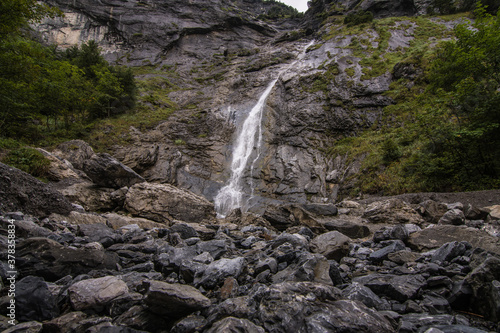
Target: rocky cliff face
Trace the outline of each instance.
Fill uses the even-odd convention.
[[[324,153],[337,139],[355,134],[375,124],[381,116],[383,107],[393,102],[384,95],[392,81],[391,68],[366,76],[375,64],[363,64],[361,60],[375,50],[382,50],[382,54],[396,50],[403,54],[414,38],[411,34],[419,25],[402,19],[387,30],[369,29],[357,36],[344,34],[338,21],[324,18],[331,14],[334,7],[340,12],[347,12],[359,7],[374,11],[376,16],[416,14],[415,5],[400,1],[383,3],[313,1],[304,18],[273,21],[259,19],[270,7],[269,3],[254,0],[222,1],[132,1],[50,0],[66,12],[65,18],[47,21],[37,27],[48,40],[66,46],[91,39],[98,40],[109,61],[132,66],[146,66],[150,69],[141,79],[164,78],[177,87],[165,93],[176,105],[177,111],[153,130],[146,131],[130,128],[130,145],[113,147],[111,153],[150,182],[169,183],[186,188],[211,200],[227,180],[233,139],[238,127],[270,81],[280,77],[267,102],[264,119],[264,149],[257,163],[259,172],[247,176],[246,182],[254,184],[256,197],[302,203],[335,201],[339,190],[349,186],[348,178],[360,170],[357,162],[347,164],[345,156],[334,156]],[[310,40],[314,40],[302,60],[286,70]]]

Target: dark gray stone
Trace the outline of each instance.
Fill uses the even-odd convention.
[[[15,285],[15,300],[16,318],[20,321],[41,321],[53,319],[55,317],[59,314],[59,310],[56,304],[56,299],[50,292],[46,283],[43,278],[32,276],[28,276],[18,281]]]
[[[368,257],[370,261],[378,263],[383,261],[384,260],[388,259],[388,255],[395,252],[404,250],[406,248],[405,244],[402,241],[398,240],[397,241],[393,241],[391,245],[386,246],[381,249],[376,251],[372,253]]]
[[[245,259],[241,257],[239,257],[232,259],[220,259],[209,264],[204,271],[202,276],[195,279],[194,283],[198,286],[202,286],[208,289],[214,288],[219,285],[222,284],[227,277],[233,277],[237,279],[243,271],[245,267]]]
[[[231,317],[228,317],[214,323],[211,328],[206,331],[208,333],[217,333],[221,332],[234,333],[263,333],[266,331],[261,327],[256,325],[247,319]]]
[[[390,309],[390,304],[386,301],[383,300],[367,287],[355,282],[354,282],[342,291],[342,295],[346,298],[352,300],[360,301],[367,306],[381,311]]]
[[[450,242],[443,245],[433,253],[431,260],[434,262],[449,262],[453,259],[460,256],[464,255],[468,249],[469,250],[472,247],[471,244],[465,241],[460,242],[454,241],[455,242]]]
[[[145,182],[145,179],[107,153],[102,153],[98,154],[94,154],[90,159],[83,161],[82,169],[91,180],[96,184],[100,186],[118,189],[124,187],[124,186],[129,187],[137,183]]]
[[[353,278],[353,282],[357,282],[368,287],[379,296],[383,295],[391,298],[395,300],[403,302],[409,299],[414,299],[419,291],[426,285],[426,279],[421,275],[403,275],[381,274],[376,273],[376,274]]]
[[[171,232],[175,232],[179,234],[180,235],[182,239],[186,239],[194,237],[199,237],[199,236],[195,229],[192,227],[184,223],[175,223],[170,229]]]
[[[98,223],[94,224],[83,224],[78,226],[78,236],[87,237],[90,242],[98,242],[102,244],[106,248],[121,240],[121,236],[114,232],[114,230],[103,224]]]

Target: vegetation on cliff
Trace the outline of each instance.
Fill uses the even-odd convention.
[[[441,43],[436,49],[429,52],[428,46],[416,48],[392,68],[393,77],[399,77],[391,85],[387,93],[396,103],[385,108],[384,117],[380,123],[358,136],[343,139],[330,151],[334,153],[349,153],[353,159],[364,156],[363,167],[365,172],[359,175],[352,192],[396,194],[405,192],[426,191],[458,191],[496,188],[500,183],[500,138],[498,128],[500,124],[500,88],[498,59],[500,55],[500,39],[497,33],[500,27],[500,13],[495,16],[488,14],[482,6],[477,7],[474,24],[458,24],[454,29],[455,39]],[[396,73],[402,69],[419,74],[415,77],[400,76]]]

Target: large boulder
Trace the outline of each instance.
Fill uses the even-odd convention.
[[[52,181],[58,181],[69,178],[77,179],[81,178],[79,174],[67,160],[62,160],[54,155],[43,149],[37,147],[37,150],[43,154],[45,158],[49,160],[50,164],[47,171],[47,178]]]
[[[211,328],[206,333],[214,333],[225,332],[229,333],[231,332],[254,333],[263,333],[266,331],[261,327],[256,325],[250,321],[246,319],[231,317],[227,317],[213,324]]]
[[[169,317],[174,319],[183,317],[192,313],[206,308],[210,306],[211,301],[195,288],[189,285],[173,284],[160,281],[144,281],[147,291],[145,297],[145,303],[152,312]]]
[[[145,181],[145,179],[130,168],[126,166],[107,153],[100,153],[92,156],[91,158],[84,161],[82,169],[91,180],[96,184],[103,187],[118,188],[131,186]]]
[[[472,289],[473,293],[471,304],[471,309],[486,317],[487,319],[498,322],[500,319],[500,258],[492,256],[488,258],[480,265],[473,270],[465,279]]]
[[[118,278],[113,276],[105,276],[105,277],[93,279],[89,279],[77,282],[69,287],[68,290],[69,299],[74,310],[96,309],[101,308],[114,299],[126,294],[129,290],[126,283]]]
[[[310,247],[312,252],[319,253],[323,255],[328,259],[332,259],[338,261],[348,254],[349,250],[349,245],[352,241],[350,238],[341,233],[337,231],[332,231],[320,235],[315,238],[311,241]]]
[[[74,209],[71,203],[61,194],[36,178],[22,171],[4,164],[0,163],[0,210],[5,211],[21,211],[25,213],[40,217],[48,216],[52,213],[67,214]]]
[[[386,296],[395,300],[403,302],[416,297],[420,289],[426,286],[426,279],[421,275],[404,275],[382,274],[377,273],[354,278],[353,281],[370,288],[375,293],[380,296]]]
[[[72,140],[59,144],[57,147],[52,153],[53,155],[57,156],[62,159],[68,161],[77,169],[82,170],[84,162],[89,159],[95,154],[93,150],[87,142],[80,140]]]
[[[84,274],[94,269],[117,269],[118,256],[103,250],[88,248],[75,248],[65,247],[55,241],[45,238],[30,238],[19,242],[17,247],[16,256],[16,266],[21,276],[34,275],[42,277],[48,281],[55,281],[69,275],[75,276],[80,274]]]
[[[418,225],[424,222],[424,221],[420,214],[408,204],[404,200],[393,198],[388,200],[374,202],[368,205],[363,215],[364,218],[373,223],[386,223],[390,224],[407,223],[417,224]]]
[[[309,282],[286,282],[259,289],[255,299],[259,299],[258,312],[258,319],[262,322],[265,329],[271,332],[388,332],[395,332],[389,321],[376,311],[369,308],[360,302],[349,300],[339,300],[341,291],[331,286]]]
[[[125,208],[134,215],[159,222],[172,221],[175,219],[188,222],[194,222],[211,221],[215,219],[215,214],[214,205],[204,198],[186,190],[177,188],[168,184],[139,183],[131,187],[126,195]]]
[[[436,225],[411,234],[408,239],[407,244],[412,248],[419,251],[429,250],[437,248],[447,243],[455,241],[459,242],[464,241],[470,243],[474,247],[481,248],[500,255],[500,238],[489,235],[487,232],[477,229],[463,226],[445,225]]]
[[[23,321],[27,321],[34,320],[38,321],[49,320],[57,316],[59,312],[56,303],[55,297],[51,294],[45,281],[41,277],[27,276],[16,283],[15,289],[16,293],[16,306],[18,310],[17,315],[18,320]]]
[[[118,189],[98,187],[93,183],[86,181],[81,182],[75,182],[65,186],[62,184],[57,184],[58,190],[69,200],[82,206],[86,211],[111,211],[117,208],[122,208],[124,202],[127,189],[126,187]]]

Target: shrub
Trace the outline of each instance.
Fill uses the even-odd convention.
[[[344,19],[344,23],[348,26],[353,26],[358,25],[363,23],[367,23],[373,21],[373,13],[369,11],[365,11],[361,10],[362,11],[359,11],[347,14],[347,15]]]
[[[32,175],[36,177],[44,177],[47,173],[50,162],[43,154],[35,149],[27,147],[23,147],[18,149],[12,150],[8,153],[2,161],[4,163],[17,168]]]

